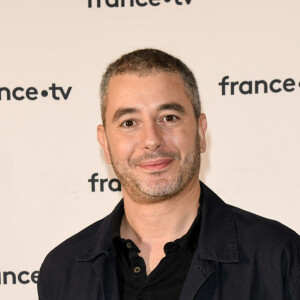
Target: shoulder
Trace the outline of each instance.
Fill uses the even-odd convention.
[[[71,255],[73,257],[79,255],[90,242],[99,231],[101,232],[101,228],[103,223],[107,217],[106,217],[88,226],[77,233],[73,235],[58,245],[52,250],[51,250],[47,256],[47,257],[51,257],[53,256],[58,257],[61,255],[65,256],[69,256]]]
[[[45,258],[42,264],[41,271],[45,271],[51,269],[64,269],[68,267],[74,263],[89,247],[89,246],[97,234],[101,233],[101,228],[105,219],[105,218],[90,225],[79,232],[70,237],[61,243],[49,252]]]
[[[294,231],[288,227],[277,221],[263,217],[253,213],[231,205],[226,204],[230,210],[232,214],[236,230],[238,237],[255,238],[256,242],[262,242],[271,244],[275,246],[285,243],[294,243],[300,247],[300,238],[298,234]]]
[[[263,267],[264,271],[270,275],[279,272],[283,277],[287,284],[290,295],[292,294],[295,289],[299,289],[300,267],[300,237],[296,232],[277,221],[265,218],[255,214],[233,206],[228,205],[228,206],[232,213],[237,238],[239,257],[241,262],[252,261],[254,265],[259,265]]]
[[[110,214],[104,218],[92,224],[69,238],[50,251],[42,263],[40,270],[38,282],[38,291],[40,299],[48,299],[48,295],[55,295],[55,299],[65,299],[69,292],[75,293],[73,287],[78,285],[84,273],[90,285],[95,279],[94,272],[92,266],[96,259],[103,254],[112,253],[112,225],[116,220],[116,215],[120,215],[124,209],[122,199]],[[61,294],[60,298],[56,296]],[[66,286],[72,289],[66,288]]]
[[[77,233],[60,244],[48,253],[43,262],[40,269],[38,283],[38,289],[39,299],[49,299],[47,297],[53,293],[58,293],[56,289],[60,286],[60,282],[64,282],[68,275],[66,274],[72,274],[76,264],[77,257],[83,252],[85,247],[90,243],[90,241],[96,233],[103,222],[103,220],[100,220]]]
[[[296,245],[300,246],[300,237],[296,232],[277,221],[266,218],[226,203],[216,194],[204,184],[200,182],[203,193],[203,208],[206,212],[206,214],[210,214],[215,221],[217,220],[221,225],[218,226],[224,226],[231,227],[232,223],[237,235],[237,240],[247,241],[254,245],[262,241],[262,244],[279,245],[291,242]],[[223,217],[227,222],[220,223]]]
[[[220,233],[232,232],[233,230],[238,245],[243,248],[251,255],[256,255],[261,253],[276,254],[278,259],[278,254],[285,251],[293,252],[293,257],[298,256],[298,261],[300,261],[300,237],[296,232],[277,221],[269,219],[228,204],[224,202],[221,198],[201,182],[200,182],[203,193],[203,208],[202,208],[205,219],[208,220],[209,228],[206,226],[207,231],[211,232],[211,228],[217,228],[217,232],[219,239],[221,238]],[[205,237],[209,238],[207,233]]]
[[[116,213],[122,212],[124,202],[120,201],[112,212],[108,215],[102,219],[90,225],[74,235],[67,239],[52,250],[46,257],[44,263],[49,262],[57,264],[64,264],[69,261],[89,259],[101,252],[110,251],[111,246],[112,224],[114,221]]]

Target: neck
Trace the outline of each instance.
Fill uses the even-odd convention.
[[[124,195],[124,204],[125,214],[121,226],[121,237],[133,240],[138,246],[142,246],[146,244],[160,244],[162,245],[167,242],[172,241],[184,235],[188,230],[196,217],[199,205],[200,189],[198,179],[193,181],[177,196],[173,198],[158,202],[148,203],[143,203],[135,201],[129,197],[125,190],[123,191]]]

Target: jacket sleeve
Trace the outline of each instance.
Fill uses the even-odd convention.
[[[295,272],[295,276],[293,282],[291,292],[291,300],[299,300],[300,298],[300,265],[299,263],[297,270],[297,272]]]
[[[38,293],[38,299],[41,300],[47,300],[46,288],[47,282],[46,269],[46,265],[45,261],[44,261],[40,269],[38,281],[37,285]]]

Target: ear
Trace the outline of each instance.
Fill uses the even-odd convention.
[[[203,153],[205,152],[206,148],[206,142],[205,135],[207,128],[207,122],[206,115],[202,113],[198,119],[198,132],[200,140],[200,152]]]
[[[111,159],[108,144],[105,130],[103,126],[104,125],[98,125],[97,128],[97,139],[102,148],[103,149],[106,161],[109,164],[111,164]]]

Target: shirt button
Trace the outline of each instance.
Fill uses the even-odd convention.
[[[141,272],[141,268],[139,267],[135,267],[134,269],[134,273],[138,274],[139,273]]]
[[[126,242],[126,246],[129,250],[132,246],[132,244],[130,242]]]

